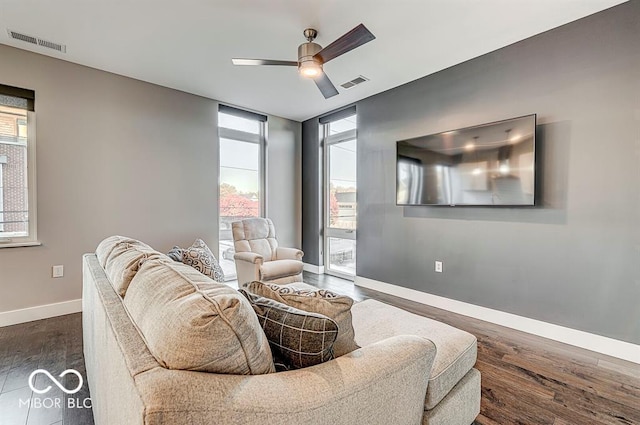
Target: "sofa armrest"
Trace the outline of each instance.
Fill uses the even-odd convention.
[[[255,264],[262,265],[264,260],[262,256],[256,253],[248,252],[240,252],[234,254],[234,260],[239,261],[244,261],[249,262]]]
[[[279,260],[289,259],[294,260],[301,260],[304,255],[303,251],[295,248],[277,247],[276,252],[276,259]]]
[[[382,425],[392,423],[421,424],[428,379],[435,354],[435,345],[430,341],[419,337],[402,335],[390,338],[365,347],[325,363],[308,368],[272,374],[248,376],[225,375],[157,368],[138,375],[135,379],[145,406],[145,416],[143,420],[146,425],[173,424],[237,423],[248,424],[323,424],[330,423]]]

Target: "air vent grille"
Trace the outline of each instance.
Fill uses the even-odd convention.
[[[23,34],[15,32],[15,31],[8,30],[9,36],[14,39],[26,42],[33,44],[38,44],[37,38]]]
[[[56,50],[64,53],[66,51],[66,47],[65,46],[58,43],[52,42],[46,40],[40,39],[38,39],[38,44],[41,46]]]
[[[370,80],[369,79],[361,75],[353,79],[342,84],[340,86],[346,89],[349,89],[359,84],[360,84]]]
[[[25,42],[47,48],[55,50],[59,52],[66,53],[66,47],[65,45],[29,35],[10,30],[7,30],[9,37],[13,39]]]

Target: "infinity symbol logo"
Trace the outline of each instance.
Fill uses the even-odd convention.
[[[59,381],[46,370],[42,369],[37,369],[30,374],[28,382],[29,386],[33,392],[38,394],[42,394],[46,393],[52,389],[51,384],[42,390],[35,388],[34,381],[35,376],[40,373],[44,374],[57,386],[64,392],[67,394],[73,394],[78,392],[81,388],[83,384],[83,379],[80,373],[73,369],[68,369],[62,372],[59,376],[61,378],[70,373],[76,375],[79,380],[79,384],[75,389],[69,390],[64,387]]]

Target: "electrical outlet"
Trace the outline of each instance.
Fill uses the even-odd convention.
[[[54,278],[58,278],[63,277],[64,273],[64,266],[62,265],[57,265],[52,267],[52,277]]]
[[[441,261],[435,261],[435,272],[442,273],[443,271],[443,262]]]

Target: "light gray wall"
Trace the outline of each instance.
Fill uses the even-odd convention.
[[[217,101],[211,100],[5,46],[0,45],[0,83],[32,89],[36,91],[38,216],[38,235],[43,244],[39,247],[11,248],[0,249],[0,312],[81,298],[81,254],[94,250],[100,240],[109,235],[122,234],[140,239],[165,252],[175,244],[189,246],[198,236],[213,248],[217,245],[218,219],[217,196],[218,173]],[[300,220],[290,220],[297,215],[296,185],[301,184],[295,178],[297,142],[300,124],[269,116],[276,123],[270,142],[283,160],[273,169],[282,192],[294,197],[286,206],[276,190],[275,197],[273,215],[279,225],[278,231],[293,241],[300,227]],[[51,279],[51,265],[65,265],[65,278]]]
[[[357,275],[441,296],[635,343],[640,343],[640,125],[640,1],[633,1],[358,102],[358,232]],[[539,184],[544,188],[540,208],[399,207],[395,205],[395,142],[400,140],[533,113],[538,113]],[[444,260],[444,273],[434,273],[434,260]],[[303,137],[304,146],[312,142]]]
[[[278,241],[281,246],[301,248],[301,242],[301,153],[301,124],[282,118],[269,116],[268,123],[267,170],[269,177],[267,181],[267,205],[266,216],[273,220]]]

